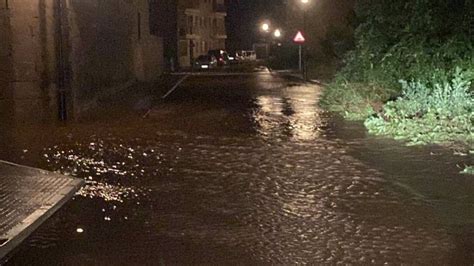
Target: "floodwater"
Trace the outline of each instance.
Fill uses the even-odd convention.
[[[6,265],[159,265],[184,264],[370,264],[472,265],[474,261],[474,178],[459,174],[459,167],[470,162],[467,156],[454,156],[452,152],[439,147],[405,147],[403,143],[367,135],[361,124],[344,122],[318,108],[319,87],[306,85],[266,73],[250,75],[221,77],[192,77],[164,101],[152,93],[142,95],[127,107],[107,106],[93,117],[64,125],[18,125],[3,130],[1,158],[83,178],[88,184],[77,196],[36,231],[10,258]]]

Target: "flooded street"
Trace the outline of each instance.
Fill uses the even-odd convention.
[[[44,224],[13,255],[6,265],[158,265],[191,264],[283,264],[470,265],[474,264],[474,178],[459,174],[459,167],[471,163],[469,157],[453,156],[451,151],[438,147],[405,147],[403,143],[367,135],[362,125],[343,121],[321,110],[317,104],[322,89],[315,85],[307,85],[269,73],[241,75],[191,77],[165,100],[161,100],[161,92],[149,93],[127,105],[105,107],[93,117],[64,125],[34,125],[18,124],[2,128],[0,158],[85,179],[87,184],[76,197]]]

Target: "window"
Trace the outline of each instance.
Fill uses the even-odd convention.
[[[188,16],[187,27],[188,25],[187,30],[188,28],[187,33],[192,35],[193,33],[193,16]]]
[[[184,57],[188,55],[188,42],[186,41],[180,41],[179,49],[179,53],[181,57]]]

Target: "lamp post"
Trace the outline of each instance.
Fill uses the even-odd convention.
[[[265,46],[265,57],[268,58],[269,56],[269,49],[268,36],[270,33],[270,27],[271,29],[270,23],[266,22],[263,22],[260,27],[263,32],[264,36]]]
[[[272,56],[273,55],[276,59],[278,57],[279,51],[279,47],[281,46],[280,42],[281,36],[282,38],[282,33],[281,29],[278,29],[278,28],[274,30],[273,35],[274,42],[272,42],[272,46],[271,49],[273,52]]]
[[[266,57],[269,58],[271,53],[273,43],[272,38],[273,36],[273,40],[281,39],[282,35],[282,30],[278,28],[273,29],[273,27],[271,27],[270,23],[266,22],[265,22],[260,25],[261,32],[262,31],[263,32],[265,43]]]
[[[302,5],[303,13],[303,32],[306,36],[306,17],[307,7],[309,3],[309,0],[300,0]],[[304,80],[307,80],[307,49],[305,45],[304,47],[304,51],[303,76]]]
[[[305,34],[306,32],[305,33],[306,28],[306,17],[307,5],[309,4],[309,0],[301,0],[301,2],[303,5],[303,30]]]

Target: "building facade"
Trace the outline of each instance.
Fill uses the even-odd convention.
[[[164,65],[162,39],[152,34],[149,21],[151,14],[148,0],[17,0],[13,1],[0,1],[0,113],[19,118],[44,117],[55,117],[60,105],[65,105],[69,114],[77,114],[100,94],[115,87],[125,86],[137,81],[152,81],[160,76]]]
[[[221,49],[226,49],[225,45],[227,37],[226,31],[225,20],[227,15],[226,10],[226,6],[224,0],[179,0],[177,8],[177,27],[178,31],[177,56],[178,62],[181,67],[185,67],[190,66],[193,60],[200,55],[207,54],[208,50]]]

